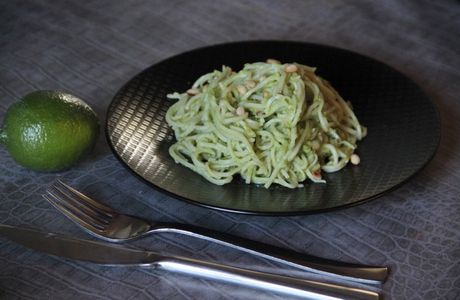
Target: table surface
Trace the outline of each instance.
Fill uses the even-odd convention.
[[[92,155],[68,171],[52,174],[31,172],[15,164],[4,148],[0,148],[0,222],[88,238],[82,231],[46,203],[41,196],[47,185],[58,177],[84,192],[125,212],[156,220],[175,221],[202,226],[303,252],[344,261],[389,266],[392,272],[387,282],[381,286],[369,287],[381,292],[386,299],[460,299],[460,136],[458,132],[460,113],[460,3],[456,1],[314,1],[67,1],[2,1],[0,7],[0,121],[10,105],[29,92],[40,89],[63,89],[83,98],[94,108],[103,124],[107,106],[118,89],[134,75],[151,65],[173,55],[202,46],[233,41],[262,39],[303,41],[331,45],[355,51],[385,62],[415,81],[434,102],[440,111],[442,122],[442,140],[437,154],[429,165],[405,185],[379,199],[353,208],[317,215],[289,217],[260,217],[218,212],[188,204],[159,193],[130,173],[112,154],[102,133]],[[45,256],[0,238],[0,298],[16,299],[286,299],[286,297],[266,292],[144,268],[112,268]],[[214,244],[170,234],[161,234],[136,242],[137,246],[157,251],[305,278],[324,280],[326,278],[299,271]]]

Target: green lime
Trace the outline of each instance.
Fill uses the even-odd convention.
[[[99,126],[97,117],[93,110],[82,100],[69,94],[58,91],[37,91],[26,95],[20,101],[13,104],[7,110],[3,126],[0,130],[0,143],[4,144],[11,156],[18,164],[33,170],[50,172],[63,170],[69,168],[86,155],[93,148],[99,132]]]

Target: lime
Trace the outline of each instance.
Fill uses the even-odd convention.
[[[7,110],[3,126],[0,130],[0,143],[4,144],[13,159],[19,164],[32,170],[50,172],[63,170],[72,166],[88,153],[93,148],[99,132],[99,126],[97,117],[93,110],[82,100],[69,94],[58,91],[35,91],[23,97],[20,101],[13,104]]]

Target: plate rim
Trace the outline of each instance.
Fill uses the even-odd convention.
[[[288,40],[262,40],[245,40],[228,42],[213,44],[192,49],[167,57],[156,62],[132,76],[118,89],[112,98],[106,110],[105,117],[104,132],[107,142],[111,151],[123,167],[139,178],[157,191],[172,198],[203,208],[229,213],[253,216],[265,216],[269,217],[278,216],[298,216],[318,214],[336,211],[360,205],[374,200],[399,188],[420,173],[434,158],[438,152],[443,133],[441,115],[436,103],[428,95],[414,80],[396,68],[393,67],[384,62],[367,55],[351,50],[326,44]],[[210,48],[241,44],[250,44],[252,43],[287,43],[304,46],[328,48],[345,52],[362,57],[385,66],[403,77],[416,87],[430,103],[434,111],[437,125],[439,132],[434,150],[425,162],[418,167],[413,173],[397,184],[369,197],[354,202],[332,207],[309,210],[287,211],[261,211],[238,209],[234,209],[217,205],[208,204],[175,194],[151,182],[136,172],[123,160],[116,150],[111,140],[108,128],[109,112],[113,104],[115,98],[131,81],[150,69],[160,64],[166,63],[180,56]]]

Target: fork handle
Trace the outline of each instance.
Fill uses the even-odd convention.
[[[268,290],[275,292],[297,296],[305,297],[309,299],[336,300],[342,299],[365,300],[377,300],[381,297],[376,292],[358,288],[354,288],[336,284],[301,279],[250,270],[183,257],[162,257],[154,264],[164,270],[177,272],[205,278],[243,285],[253,288]]]
[[[149,232],[171,232],[193,237],[213,242],[239,250],[267,259],[319,274],[325,274],[334,277],[359,282],[376,284],[384,282],[388,275],[389,270],[387,267],[371,266],[347,263],[318,257],[312,255],[304,254],[291,250],[285,249],[244,238],[196,226],[172,223],[157,223]]]

